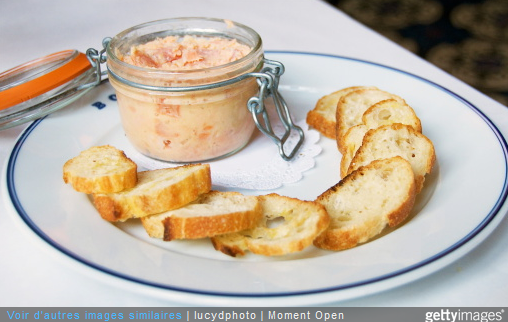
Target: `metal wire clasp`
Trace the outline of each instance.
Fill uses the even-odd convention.
[[[86,51],[86,55],[92,66],[95,70],[95,81],[88,84],[83,85],[82,84],[83,88],[93,87],[98,85],[104,80],[107,75],[107,71],[101,71],[101,65],[107,61],[106,50],[108,45],[112,38],[108,37],[103,39],[102,46],[103,44],[103,48],[100,52],[94,48],[90,48]]]
[[[247,106],[253,117],[256,125],[259,130],[266,135],[271,138],[274,143],[278,146],[280,156],[287,161],[293,158],[303,143],[304,139],[304,133],[302,129],[294,124],[286,103],[282,96],[278,90],[280,76],[284,73],[284,67],[282,63],[272,60],[264,59],[265,67],[258,73],[250,73],[250,75],[256,77],[259,85],[259,89],[258,96],[255,96],[248,100]],[[284,135],[278,137],[274,131],[267,111],[265,105],[266,100],[270,98],[273,100],[278,116],[282,123],[285,129]],[[286,154],[285,145],[293,130],[299,135],[299,139],[296,144],[290,152]]]

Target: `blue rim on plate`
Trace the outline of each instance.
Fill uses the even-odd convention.
[[[6,170],[6,182],[9,196],[16,211],[27,226],[42,239],[58,251],[87,266],[107,274],[115,276],[125,280],[160,289],[211,296],[216,296],[264,298],[315,294],[338,291],[355,288],[395,278],[424,267],[456,251],[468,243],[479,234],[498,216],[505,216],[500,211],[508,196],[508,145],[502,134],[490,119],[475,106],[455,93],[433,82],[402,70],[371,62],[347,57],[313,53],[278,51],[268,51],[267,53],[279,54],[319,56],[361,63],[379,67],[407,75],[430,85],[458,100],[478,115],[489,127],[497,139],[503,154],[504,162],[504,183],[497,199],[484,219],[472,230],[451,246],[432,256],[415,264],[393,272],[353,283],[337,285],[306,291],[294,291],[264,294],[256,294],[234,293],[216,291],[205,291],[172,286],[173,285],[160,284],[124,274],[96,264],[71,251],[53,240],[33,222],[30,216],[25,210],[18,197],[14,175],[18,156],[23,147],[25,142],[30,135],[45,118],[34,121],[21,135],[15,145],[9,158]]]

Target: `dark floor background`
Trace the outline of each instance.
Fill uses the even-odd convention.
[[[326,0],[355,19],[387,37],[502,103],[508,106],[508,0]]]

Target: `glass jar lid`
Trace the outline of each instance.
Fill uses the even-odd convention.
[[[36,59],[0,73],[0,130],[5,129],[37,119],[55,111],[67,105],[88,91],[91,87],[82,85],[92,82],[94,78],[94,70],[86,55],[75,50],[65,50]]]

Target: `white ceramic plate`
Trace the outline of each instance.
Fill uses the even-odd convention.
[[[138,222],[111,224],[101,219],[86,195],[76,192],[62,181],[62,166],[64,162],[90,146],[107,143],[122,148],[129,148],[122,132],[115,102],[108,97],[114,92],[108,84],[94,90],[67,108],[33,123],[20,137],[8,161],[3,182],[17,216],[51,248],[98,277],[106,277],[135,291],[145,292],[180,302],[203,305],[249,305],[285,306],[322,304],[377,292],[410,282],[434,272],[459,258],[481,242],[498,224],[506,212],[507,182],[507,145],[499,131],[478,109],[445,88],[409,73],[364,61],[341,57],[305,53],[271,52],[266,57],[285,63],[286,71],[281,80],[281,91],[293,111],[295,120],[302,120],[320,97],[344,87],[355,85],[373,85],[401,96],[412,106],[422,121],[423,131],[435,144],[438,162],[433,173],[427,178],[426,187],[419,196],[411,220],[389,234],[356,248],[340,252],[328,252],[311,247],[299,254],[278,258],[249,255],[244,258],[231,258],[213,249],[208,240],[164,242],[148,238]],[[315,159],[316,167],[305,172],[302,180],[271,191],[244,191],[251,194],[273,192],[305,199],[313,199],[339,180],[339,155],[332,140],[322,137],[319,142],[323,150]]]

